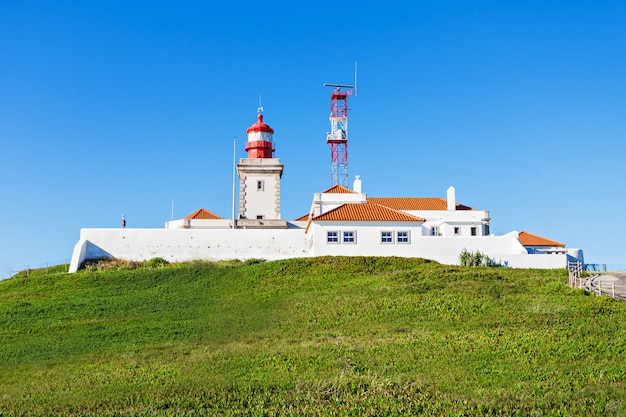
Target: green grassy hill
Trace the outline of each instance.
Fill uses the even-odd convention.
[[[453,267],[416,259],[388,258],[333,258],[329,257],[261,263],[191,263],[164,267],[120,268],[110,271],[83,271],[70,275],[55,270],[33,272],[0,282],[0,415],[379,415],[626,415],[626,303],[568,288],[566,271],[524,270]]]

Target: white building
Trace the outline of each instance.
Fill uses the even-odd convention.
[[[361,179],[357,176],[352,190],[339,185],[314,195],[308,214],[294,221],[281,220],[280,205],[280,181],[284,167],[274,155],[273,138],[274,130],[267,125],[260,114],[257,122],[247,129],[248,139],[245,149],[249,154],[236,165],[239,176],[239,214],[237,219],[224,219],[202,208],[182,219],[167,222],[164,229],[81,229],[79,242],[75,246],[69,272],[75,272],[85,260],[107,257],[137,261],[160,257],[170,262],[261,258],[269,260],[328,255],[421,257],[448,264],[457,264],[462,250],[479,251],[508,267],[565,268],[568,261],[583,261],[582,250],[565,248],[563,244],[524,232],[513,232],[500,236],[491,235],[489,229],[490,219],[488,211],[474,209],[456,202],[455,188],[447,189],[447,198],[369,197],[362,191]]]

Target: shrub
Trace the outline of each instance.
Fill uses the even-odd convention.
[[[166,260],[160,257],[156,257],[149,260],[145,261],[144,262],[144,266],[147,268],[161,268],[167,265],[168,263]]]
[[[502,265],[493,259],[482,253],[480,251],[472,252],[464,248],[461,252],[459,256],[459,265],[464,266],[477,266],[498,267],[502,267]]]
[[[108,258],[91,259],[85,260],[82,265],[80,269],[84,269],[88,271],[103,271],[126,270],[130,270],[138,268],[142,266],[141,262],[130,261],[106,257]]]

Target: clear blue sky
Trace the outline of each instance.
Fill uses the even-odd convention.
[[[308,212],[313,193],[330,187],[330,153],[324,139],[329,127],[329,91],[322,83],[352,83],[355,60],[359,69],[359,92],[349,103],[349,175],[361,174],[364,191],[371,196],[443,197],[450,184],[456,186],[458,202],[491,212],[493,234],[523,229],[583,249],[588,263],[626,264],[626,184],[626,1],[499,1],[277,2],[51,1],[0,1],[0,166],[1,190],[0,279],[21,268],[69,261],[81,228],[118,227],[123,213],[130,227],[161,227],[171,216],[172,199],[176,219],[204,207],[226,218],[231,214],[232,137],[238,137],[237,158],[244,157],[245,129],[254,122],[261,93],[267,123],[275,129],[276,155],[286,165],[282,182],[282,216],[290,220]]]

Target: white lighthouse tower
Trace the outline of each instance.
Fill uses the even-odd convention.
[[[241,158],[237,166],[237,170],[240,180],[239,207],[239,218],[236,223],[237,227],[257,228],[274,227],[287,227],[287,221],[281,220],[280,207],[280,181],[283,171],[283,166],[278,158],[273,157],[274,150],[273,136],[274,130],[263,121],[263,114],[259,113],[257,122],[246,130],[248,140],[245,149],[248,154],[248,158]]]

